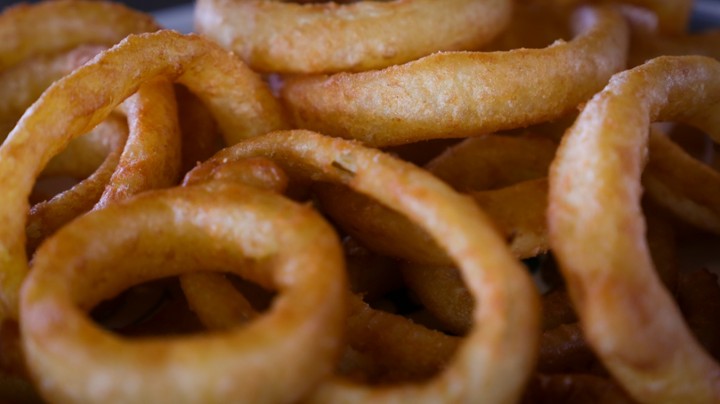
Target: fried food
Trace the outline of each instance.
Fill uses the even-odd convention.
[[[650,122],[663,120],[680,121],[700,126],[717,141],[720,126],[711,124],[709,116],[720,117],[720,63],[708,57],[662,57],[614,76],[606,88],[589,102],[564,138],[551,168],[548,215],[550,240],[589,343],[611,373],[635,399],[645,402],[716,401],[720,396],[719,367],[702,349],[685,325],[679,309],[655,273],[645,239],[645,226],[640,207],[640,179]]]
[[[0,149],[0,188],[9,189],[2,199],[0,214],[6,224],[0,231],[0,240],[4,247],[0,254],[0,264],[7,274],[0,282],[0,295],[7,315],[15,317],[17,313],[17,292],[28,269],[25,254],[25,214],[29,209],[27,200],[37,175],[48,160],[64,148],[70,140],[88,131],[105,118],[114,108],[144,85],[151,85],[158,78],[182,82],[204,101],[216,119],[227,143],[286,126],[282,108],[261,79],[238,60],[210,42],[197,36],[186,36],[170,31],[160,32],[129,37],[97,58],[52,85],[24,116]],[[165,153],[169,150],[156,146],[150,150],[155,153]],[[211,75],[215,86],[205,86]],[[138,125],[160,125],[161,121],[155,123],[143,122]],[[33,139],[36,147],[28,147],[29,139]],[[163,176],[163,170],[147,174]],[[174,118],[171,113],[157,119]],[[17,169],[27,175],[17,176]],[[80,99],[74,94],[85,94]]]
[[[477,326],[464,338],[456,354],[440,374],[423,384],[410,384],[383,389],[349,383],[324,383],[310,399],[318,402],[357,401],[372,399],[389,400],[419,400],[430,402],[441,400],[465,400],[482,395],[495,402],[518,399],[519,390],[534,362],[535,344],[531,341],[538,337],[538,317],[537,298],[529,277],[520,264],[513,258],[487,218],[474,204],[423,170],[378,151],[346,140],[331,138],[307,131],[275,132],[246,140],[223,150],[191,172],[200,175],[239,159],[258,156],[270,156],[293,178],[310,178],[316,181],[336,182],[347,186],[395,209],[420,226],[442,247],[458,266],[473,296],[482,303],[473,309],[473,319]]]
[[[330,227],[313,210],[272,193],[225,182],[214,183],[146,193],[126,203],[117,203],[79,218],[63,228],[37,251],[29,277],[23,288],[21,307],[23,344],[27,363],[43,395],[57,401],[94,402],[150,400],[154,401],[203,402],[242,401],[287,402],[297,400],[331,372],[338,349],[345,307],[343,298],[346,288],[340,243]],[[199,271],[208,268],[224,268],[281,291],[272,308],[260,321],[221,333],[168,340],[160,339],[123,340],[102,330],[82,312],[130,286],[168,276]],[[252,271],[245,261],[273,262],[263,271]],[[101,270],[110,264],[115,269],[109,273]],[[287,232],[287,228],[302,228],[302,231]],[[196,220],[199,215],[214,220]],[[253,231],[260,225],[265,231]],[[272,381],[252,383],[247,380]]]
[[[159,27],[149,15],[115,3],[78,0],[43,1],[35,5],[21,4],[5,9],[0,17],[0,70],[3,70],[33,56],[69,50],[78,46],[88,44],[100,44],[113,45],[130,34],[156,31]],[[37,22],[44,21],[43,25]]]
[[[448,0],[333,1],[199,0],[194,15],[198,33],[186,35],[160,28],[148,15],[104,1],[58,0],[7,8],[0,16],[0,291],[0,401],[21,402],[489,402],[720,402],[720,323],[714,318],[720,304],[716,246],[720,229],[716,140],[720,139],[720,63],[709,58],[661,56],[699,54],[717,57],[716,32],[691,32],[687,28],[691,0]]]
[[[270,0],[199,0],[195,12],[195,30],[235,52],[255,70],[263,72],[296,73],[329,73],[343,71],[362,71],[382,68],[411,61],[438,51],[471,50],[480,48],[500,32],[508,24],[512,4],[511,0],[447,0],[441,3],[432,0],[388,1],[360,1],[349,4],[327,3],[297,4],[293,2]],[[433,29],[418,29],[429,26]]]
[[[294,76],[287,79],[281,88],[281,96],[288,106],[296,125],[328,135],[359,140],[368,145],[380,147],[416,142],[429,139],[470,137],[529,125],[559,118],[575,108],[603,87],[612,74],[622,70],[625,66],[628,43],[628,30],[626,22],[616,10],[606,7],[581,7],[573,14],[572,23],[576,36],[568,42],[558,42],[544,49],[517,49],[505,52],[440,52],[405,64],[374,71],[325,75]]]

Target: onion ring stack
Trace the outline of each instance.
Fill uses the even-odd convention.
[[[10,190],[2,199],[1,217],[8,220],[0,233],[3,248],[0,252],[0,265],[7,273],[0,283],[1,297],[7,313],[13,317],[17,311],[17,292],[27,271],[24,230],[27,199],[38,173],[47,162],[71,140],[98,124],[121,102],[138,90],[143,83],[151,82],[159,76],[184,83],[205,101],[219,123],[228,143],[285,125],[282,110],[261,79],[235,58],[198,36],[185,36],[169,31],[162,31],[128,38],[96,59],[52,85],[24,116],[0,149],[0,187]],[[211,74],[217,86],[210,88],[199,85]],[[84,100],[77,100],[71,94],[86,94]],[[37,146],[28,148],[28,142],[36,142]],[[155,146],[158,152],[166,152],[165,148]],[[15,170],[20,170],[27,175],[18,176]],[[83,108],[72,104],[83,101]]]
[[[645,402],[720,402],[720,325],[715,318],[720,302],[716,248],[720,226],[716,141],[720,139],[720,62],[704,57],[667,57],[696,53],[717,57],[716,34],[687,31],[689,0],[628,0],[621,2],[561,0],[344,1],[198,0],[195,17],[197,35],[160,29],[148,15],[106,2],[59,0],[8,8],[0,16],[0,222],[0,401],[95,402],[371,402]],[[711,245],[706,262],[698,249]],[[680,139],[691,132],[694,143]]]
[[[440,375],[423,385],[410,385],[382,390],[344,383],[327,383],[313,395],[312,400],[322,402],[381,400],[407,401],[411,399],[432,402],[443,399],[466,400],[482,395],[499,402],[518,398],[518,386],[524,382],[523,369],[530,370],[534,350],[526,351],[527,343],[534,338],[537,324],[536,299],[528,277],[511,256],[485,217],[473,204],[422,170],[377,151],[340,139],[334,139],[305,131],[272,133],[244,141],[222,151],[190,173],[198,176],[212,171],[223,164],[243,158],[270,155],[291,175],[345,184],[397,210],[424,227],[457,263],[471,291],[481,303],[474,311],[473,318],[478,325],[463,341],[454,359]],[[458,373],[464,375],[462,381],[452,376]]]

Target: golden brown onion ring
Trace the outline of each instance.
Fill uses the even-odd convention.
[[[412,262],[431,265],[452,265],[452,262],[432,238],[419,227],[397,212],[363,195],[334,184],[322,184],[315,188],[321,208],[342,228],[365,246],[375,252]],[[532,257],[548,249],[547,234],[545,222],[545,211],[547,204],[547,186],[545,178],[524,182],[498,190],[479,192],[472,192],[468,195],[487,213],[496,229],[505,239],[514,255],[520,258]]]
[[[662,134],[651,130],[648,142],[650,154],[646,169],[643,175],[643,183],[649,197],[658,205],[670,211],[683,221],[699,228],[720,235],[720,174],[711,167],[702,163],[684,152],[682,148]]]
[[[546,177],[523,182],[497,190],[470,192],[469,194],[478,205],[488,212],[494,222],[509,244],[512,252],[521,259],[533,257],[548,251],[549,245],[546,222],[547,192],[548,186]]]
[[[223,150],[188,174],[200,175],[228,162],[252,156],[271,156],[292,178],[303,177],[318,181],[339,182],[394,208],[427,231],[457,264],[471,292],[480,303],[475,309],[473,318],[477,326],[465,337],[453,359],[441,373],[426,383],[377,389],[360,385],[325,383],[310,400],[324,402],[355,402],[373,399],[383,400],[432,402],[452,400],[467,400],[482,396],[488,402],[507,402],[517,399],[533,365],[539,327],[538,300],[534,286],[525,269],[511,254],[486,217],[472,202],[423,170],[374,149],[363,147],[356,143],[299,130],[284,132],[276,132],[246,140]]]
[[[286,1],[264,0],[199,0],[195,12],[195,27],[197,32],[211,38],[236,53],[255,70],[267,72],[296,73],[326,73],[342,71],[362,71],[381,68],[410,61],[438,51],[475,50],[489,41],[505,27],[509,20],[512,2],[507,0],[446,0],[442,2],[427,0],[362,1],[344,5],[333,2],[321,4],[296,4]]]
[[[4,224],[0,230],[0,267],[5,275],[0,280],[0,295],[5,311],[11,316],[17,316],[17,293],[27,270],[24,233],[29,196],[36,178],[48,160],[64,148],[70,140],[94,127],[125,99],[138,90],[142,84],[161,76],[184,84],[204,101],[218,122],[227,142],[232,143],[242,138],[257,135],[286,125],[282,108],[261,78],[250,70],[238,59],[207,40],[195,35],[184,35],[171,31],[161,31],[156,33],[130,36],[92,61],[52,85],[26,113],[0,148],[0,189],[5,190],[0,205],[0,219]]]
[[[4,139],[15,125],[24,112],[41,94],[53,82],[86,62],[107,47],[92,45],[83,45],[66,52],[62,52],[58,54],[44,54],[29,58],[0,72],[0,92],[3,96],[0,100],[0,139]]]
[[[41,177],[47,177],[64,176],[79,179],[85,178],[93,174],[108,157],[114,151],[122,152],[123,145],[127,139],[128,129],[127,119],[121,114],[111,114],[108,118],[88,133],[72,140],[62,152],[51,159],[42,171]]]
[[[259,316],[258,312],[244,295],[237,290],[224,273],[208,272],[196,272],[182,275],[180,278],[182,290],[190,309],[195,313],[202,324],[209,330],[227,330],[249,322]]]
[[[83,44],[114,45],[129,34],[155,31],[159,28],[150,15],[130,9],[118,3],[76,0],[43,1],[37,4],[21,4],[6,9],[0,16],[0,71],[32,56],[69,50]]]
[[[118,107],[127,116],[129,134],[119,161],[111,178],[95,208],[101,208],[113,202],[118,201],[147,190],[168,187],[177,183],[180,176],[181,154],[181,139],[178,118],[178,110],[172,83],[165,78],[160,77],[146,82],[129,98]]]
[[[406,263],[401,268],[407,286],[413,293],[419,301],[442,325],[443,329],[455,335],[463,335],[469,331],[473,324],[473,318],[472,309],[474,305],[474,300],[456,268]]]
[[[177,118],[177,109],[172,86],[167,80],[160,78],[143,84],[136,93],[125,101],[119,108],[127,116],[129,135],[121,137],[125,142],[117,145],[122,147],[118,156],[114,150],[94,174],[84,181],[48,201],[35,206],[31,210],[27,225],[28,239],[28,250],[32,251],[42,239],[72,219],[92,208],[101,208],[110,203],[127,198],[142,191],[171,186],[178,181],[180,166],[180,134]],[[123,130],[114,127],[114,131]]]
[[[181,275],[180,279],[181,287],[190,308],[208,329],[228,329],[257,317],[257,311],[243,294],[237,291],[232,283],[227,280],[225,274],[210,272],[198,272]],[[226,163],[200,175],[188,176],[184,182],[184,186],[212,181],[230,181],[271,191],[281,194],[286,190],[289,181],[287,176],[279,166],[271,160],[263,157],[254,157]]]
[[[186,402],[295,402],[331,372],[339,351],[345,313],[344,295],[346,288],[340,244],[332,229],[311,208],[297,204],[273,193],[226,182],[149,192],[90,213],[64,227],[40,247],[33,261],[33,268],[23,288],[21,334],[28,365],[43,396],[50,401],[95,402],[119,401]],[[210,268],[224,268],[262,284],[268,284],[280,292],[269,311],[253,323],[224,332],[173,339],[122,339],[99,328],[84,312],[135,284]],[[271,263],[258,272],[243,264],[254,260]]]
[[[350,312],[346,321],[349,350],[356,359],[362,357],[364,363],[372,363],[372,370],[365,377],[374,378],[407,380],[433,376],[449,361],[459,342],[457,338],[450,337],[411,322],[403,317],[371,309],[358,295],[350,295]],[[181,275],[181,285],[189,305],[209,330],[228,329],[257,317],[257,311],[222,273],[198,272]],[[288,184],[283,172],[272,160],[261,157],[250,157],[224,163],[211,170],[199,170],[188,176],[184,184],[195,184],[207,181],[230,180],[282,193]],[[467,306],[469,311],[472,307],[472,301]],[[472,318],[472,313],[467,313],[467,318]]]
[[[115,144],[111,145],[112,149],[100,166],[89,176],[71,188],[59,194],[48,200],[33,205],[28,216],[26,232],[27,238],[27,251],[34,251],[43,239],[74,218],[92,209],[101,198],[119,162],[127,136],[127,126],[124,122],[120,122],[116,119],[107,119],[98,126],[93,133],[106,136],[106,140]]]
[[[285,83],[281,92],[298,126],[333,136],[356,139],[373,146],[389,146],[436,138],[468,137],[530,125],[561,117],[588,99],[605,85],[612,74],[624,68],[629,36],[626,22],[616,10],[605,7],[580,7],[571,19],[577,36],[569,42],[557,42],[545,49],[519,49],[506,52],[447,52],[434,54],[406,64],[375,71],[359,73],[341,73],[330,76],[291,77]]]
[[[566,134],[551,168],[548,218],[551,243],[589,342],[606,367],[633,397],[642,402],[712,402],[720,400],[720,367],[703,350],[689,331],[672,297],[655,274],[645,238],[645,228],[640,205],[641,188],[640,179],[650,123],[656,121],[677,121],[698,125],[716,141],[720,141],[720,125],[709,125],[720,113],[720,62],[704,57],[661,57],[613,77],[607,87],[587,104],[577,121]]]
[[[351,295],[350,300],[350,311],[347,321],[347,332],[348,344],[356,351],[372,360],[378,371],[382,373],[384,380],[391,379],[402,381],[431,378],[440,372],[451,362],[461,342],[461,338],[450,336],[415,323],[404,317],[374,309],[367,304],[357,295]],[[344,383],[344,381],[337,380],[333,383]]]
[[[520,182],[542,178],[547,176],[548,169],[555,155],[556,145],[554,141],[542,136],[534,136],[531,129],[530,134],[523,136],[503,136],[494,134],[464,139],[459,143],[447,149],[425,165],[426,169],[461,192],[492,190],[510,186]]]

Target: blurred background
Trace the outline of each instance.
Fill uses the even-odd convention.
[[[180,5],[187,4],[191,4],[193,0],[127,0],[125,1],[119,1],[133,8],[149,12]],[[0,0],[0,6],[5,7],[11,4],[18,3],[22,1]],[[28,1],[32,3],[37,1]]]
[[[124,3],[133,8],[155,14],[162,25],[166,27],[176,29],[185,32],[189,32],[192,28],[191,19],[193,0],[127,0],[119,2]],[[692,20],[692,27],[696,30],[701,30],[711,28],[720,28],[720,0],[695,0],[695,10]],[[11,0],[0,0],[0,9],[12,4],[22,2]],[[31,0],[28,2],[36,2]]]

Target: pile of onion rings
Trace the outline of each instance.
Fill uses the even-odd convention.
[[[720,288],[711,247],[700,264],[699,246],[717,244],[720,231],[720,175],[715,143],[720,140],[720,72],[718,31],[697,33],[688,29],[691,1],[645,0],[579,2],[574,0],[341,1],[197,0],[194,35],[163,29],[144,13],[105,1],[59,0],[13,6],[0,13],[0,221],[0,400],[20,402],[491,402],[714,402],[720,400]]]

